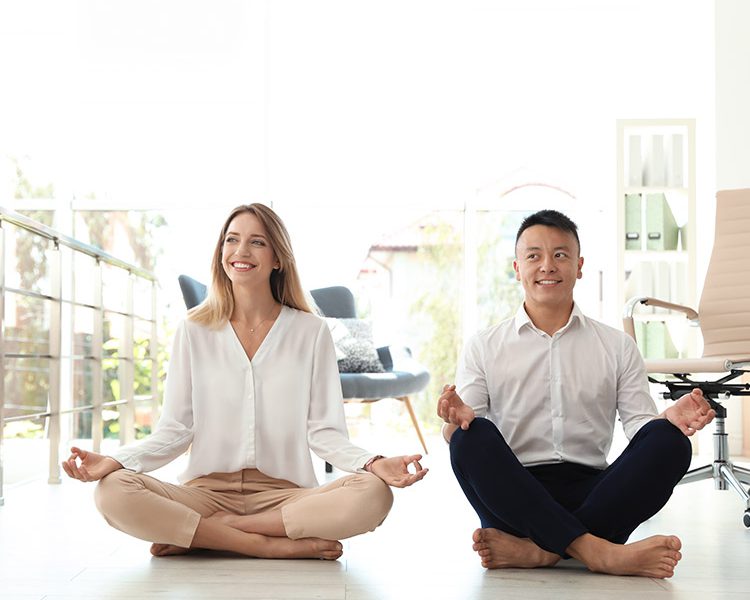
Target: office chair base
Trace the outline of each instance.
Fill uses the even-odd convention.
[[[730,488],[734,489],[740,496],[745,503],[745,511],[743,517],[743,522],[746,527],[750,528],[750,492],[743,485],[750,485],[750,470],[734,465],[730,462],[721,460],[716,460],[712,464],[689,470],[678,484],[683,484],[713,478],[716,490],[726,490]]]

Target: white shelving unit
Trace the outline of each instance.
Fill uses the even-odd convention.
[[[691,119],[655,119],[651,120],[617,120],[617,227],[618,245],[617,298],[621,308],[632,296],[648,296],[696,308],[696,240],[695,121]],[[666,358],[686,355],[695,350],[695,335],[686,328],[684,315],[658,308],[642,307],[636,311],[636,331],[642,353],[649,358]]]

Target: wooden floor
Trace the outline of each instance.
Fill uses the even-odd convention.
[[[92,500],[93,486],[68,480],[54,487],[39,481],[6,489],[6,505],[0,508],[0,597],[4,599],[123,599],[142,600],[154,598],[194,599],[384,599],[562,599],[673,598],[703,600],[707,598],[748,598],[750,594],[750,532],[741,524],[743,505],[734,491],[717,492],[709,481],[680,486],[664,510],[636,531],[633,540],[657,533],[674,533],[682,538],[684,557],[673,579],[664,581],[591,574],[572,560],[551,569],[490,571],[482,569],[470,546],[470,536],[477,522],[450,473],[445,446],[431,438],[428,477],[412,489],[397,490],[394,508],[386,523],[375,532],[345,542],[345,555],[338,561],[274,561],[250,559],[207,552],[178,557],[151,558],[147,544],[110,529],[96,512]]]

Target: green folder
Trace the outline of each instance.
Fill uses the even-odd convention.
[[[646,224],[647,250],[676,250],[678,242],[679,230],[664,193],[646,194]]]
[[[626,194],[625,199],[625,246],[626,250],[641,250],[641,227],[642,203],[640,194]]]

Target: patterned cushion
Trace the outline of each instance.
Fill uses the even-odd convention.
[[[354,318],[326,318],[335,345],[339,371],[343,373],[381,373],[385,371],[373,343],[371,322]]]

